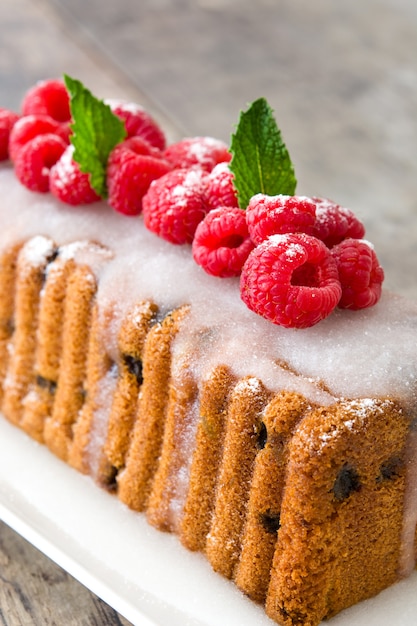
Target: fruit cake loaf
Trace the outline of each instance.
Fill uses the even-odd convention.
[[[287,195],[252,198],[245,223],[253,220],[252,237],[245,234],[229,175],[227,147],[215,140],[200,138],[178,142],[159,155],[160,146],[122,138],[109,156],[109,202],[91,194],[91,184],[64,147],[48,178],[52,194],[29,191],[46,167],[36,170],[36,155],[48,145],[50,132],[23,141],[14,158],[14,171],[8,162],[0,167],[0,290],[1,410],[6,418],[49,447],[52,452],[114,494],[132,509],[144,512],[155,528],[176,533],[186,548],[202,551],[216,571],[232,580],[279,624],[312,626],[410,574],[417,562],[416,306],[393,293],[380,293],[381,271],[352,214],[322,201]],[[286,262],[303,268],[291,284],[302,299],[307,290],[318,298],[294,320],[295,307],[286,307],[286,318],[259,314],[239,298],[239,275],[248,260],[264,249],[269,253],[284,245]],[[373,280],[366,288],[349,285],[343,290],[344,253],[331,254],[337,244],[328,238],[341,228],[351,256],[361,249],[359,257]],[[154,180],[132,209],[130,173],[131,151],[140,156],[139,164]],[[213,195],[232,210],[218,213],[226,254],[215,256],[207,245],[207,232],[212,236]],[[19,144],[29,115],[26,104],[24,122],[16,122],[9,145]],[[287,235],[282,229],[282,219],[292,222]],[[170,203],[167,220],[167,227],[161,205]],[[267,205],[267,219],[254,216]],[[324,209],[336,219],[319,219]],[[324,270],[313,277],[315,264]],[[275,226],[268,223],[275,211]]]

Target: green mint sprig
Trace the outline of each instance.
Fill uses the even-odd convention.
[[[283,141],[271,108],[265,98],[260,98],[251,104],[246,112],[241,112],[238,125],[235,132],[232,136],[231,145],[232,159],[229,166],[234,176],[234,184],[237,194],[240,208],[246,209],[252,196],[258,193],[263,193],[269,195],[294,195],[297,183],[292,163],[287,149]]]
[[[103,198],[107,196],[106,172],[108,157],[113,148],[125,138],[126,134],[124,123],[112,112],[110,107],[101,100],[97,99],[81,82],[64,74],[64,80],[70,96],[70,108],[73,122],[71,126],[72,133],[71,142],[74,146],[73,158],[79,165],[82,172],[90,174],[90,183],[94,190]]]

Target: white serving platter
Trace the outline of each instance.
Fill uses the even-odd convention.
[[[97,487],[90,478],[80,474],[57,459],[43,446],[35,442],[0,416],[0,518],[134,624],[140,626],[272,626],[273,622],[266,617],[262,609],[248,600],[228,581],[213,573],[202,555],[190,553],[182,547],[175,536],[159,532],[149,526],[143,515],[130,512],[114,497]],[[331,626],[417,626],[417,571],[410,578],[395,585],[378,596],[343,612],[328,622]]]

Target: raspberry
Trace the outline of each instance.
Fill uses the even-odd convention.
[[[384,277],[384,272],[371,245],[367,241],[349,238],[332,247],[331,254],[336,262],[342,287],[342,294],[338,307],[348,309],[357,310],[375,305],[380,299]]]
[[[238,207],[238,203],[236,191],[233,184],[233,180],[234,176],[230,170],[227,162],[223,162],[216,165],[211,172],[207,174],[206,183],[206,188],[204,198],[209,210],[223,206]]]
[[[315,205],[311,199],[303,196],[292,196],[282,195],[270,196],[263,194],[257,194],[251,198],[246,211],[246,218],[250,235],[255,244],[259,244],[271,235],[278,234],[302,232],[310,233],[315,221],[315,214],[316,210]]]
[[[221,207],[211,210],[197,227],[192,245],[193,259],[211,275],[223,277],[238,276],[241,272],[244,263],[253,248],[253,244],[249,236],[244,210],[234,207]]]
[[[116,146],[110,154],[107,169],[108,202],[118,212],[131,216],[139,214],[142,210],[142,200],[152,181],[162,176],[171,170],[171,166],[162,156],[162,152],[152,146],[145,140],[139,137],[131,137]]]
[[[69,126],[58,122],[46,115],[28,115],[19,119],[15,124],[10,134],[9,145],[9,154],[12,161],[15,161],[18,153],[23,145],[35,137],[42,134],[54,134],[62,138],[68,145],[69,139]]]
[[[32,191],[45,192],[49,191],[49,175],[51,167],[56,163],[63,153],[66,148],[66,144],[62,138],[52,134],[44,134],[36,137],[24,145],[19,152],[15,162],[15,173],[20,182],[26,187]]]
[[[328,316],[335,308],[341,296],[341,286],[339,281],[336,263],[325,244],[316,238],[304,233],[272,235],[251,252],[243,268],[240,282],[241,298],[251,310],[276,324],[286,327],[303,328],[312,326]]]
[[[88,174],[81,172],[79,165],[73,159],[74,146],[69,145],[60,158],[51,169],[50,174],[50,192],[62,202],[76,206],[76,205],[89,204],[101,199],[91,186]]]
[[[166,145],[166,139],[162,130],[156,122],[140,105],[133,103],[129,103],[118,101],[108,100],[107,103],[111,108],[114,114],[124,121],[128,138],[135,136],[140,136],[152,145],[160,150],[164,150]]]
[[[169,146],[165,151],[165,157],[172,163],[175,168],[183,168],[198,167],[203,169],[204,171],[209,172],[220,162],[230,162],[231,155],[226,144],[220,140],[209,137],[193,137],[184,139]]]
[[[176,169],[157,180],[153,182],[143,200],[143,211],[145,227],[171,243],[178,244],[191,243],[198,225],[207,213],[207,209],[203,199],[204,187],[204,172],[200,170]]]
[[[320,239],[330,248],[339,243],[346,238],[351,238],[360,239],[365,235],[365,230],[364,226],[351,210],[340,206],[330,200],[315,197],[311,199],[316,203],[316,221],[312,230],[312,234]]]
[[[15,124],[19,120],[19,115],[8,109],[0,108],[0,161],[9,159],[9,139],[11,131]]]
[[[26,92],[22,104],[22,112],[24,116],[29,115],[47,115],[59,122],[69,122],[71,118],[69,99],[69,95],[64,83],[60,80],[54,79],[50,79],[39,82]]]

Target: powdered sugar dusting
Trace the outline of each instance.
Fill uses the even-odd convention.
[[[58,161],[57,161],[53,167],[56,174],[54,181],[54,184],[58,187],[62,189],[66,188],[71,182],[74,178],[76,173],[76,167],[73,159],[74,147],[71,143],[65,150]]]
[[[59,250],[59,256],[66,260],[72,258],[77,264],[89,266],[94,274],[99,274],[101,267],[113,258],[113,252],[109,249],[92,241],[81,241],[77,242],[74,242],[65,246]]]
[[[129,318],[134,325],[138,328],[142,325],[144,315],[152,317],[153,313],[152,307],[149,302],[142,302],[134,306],[133,310],[129,314]]]
[[[187,157],[193,157],[199,163],[203,165],[211,163],[212,159],[213,149],[221,151],[225,149],[225,144],[220,140],[210,137],[199,137],[191,140],[187,150]]]
[[[285,256],[289,258],[296,258],[301,256],[299,255],[304,255],[305,253],[304,248],[299,244],[290,244],[286,250],[285,252]]]
[[[54,251],[54,243],[48,238],[41,236],[35,236],[23,246],[20,256],[20,259],[23,264],[32,267],[41,267],[45,265],[53,253]]]
[[[250,378],[245,378],[239,381],[235,387],[234,392],[238,394],[243,393],[250,393],[254,395],[259,394],[261,390],[260,382],[257,378],[253,377],[248,377]]]
[[[348,433],[357,432],[364,428],[367,420],[376,412],[382,414],[388,405],[389,401],[379,402],[373,398],[363,398],[348,401],[341,399],[348,418],[337,424],[334,423],[334,417],[332,413],[329,414],[325,413],[320,416],[320,433],[311,437],[309,431],[303,432],[303,425],[301,423],[300,432],[303,443],[315,454],[319,454],[324,451],[327,445],[336,438],[343,437]]]
[[[143,112],[144,108],[140,105],[136,103],[120,99],[107,98],[103,101],[113,110],[122,107],[124,112],[128,112],[134,114]]]
[[[198,170],[189,170],[180,184],[177,185],[173,188],[171,193],[173,198],[175,198],[175,206],[187,206],[190,197],[195,197],[196,191],[199,187],[202,187],[202,173]]]

